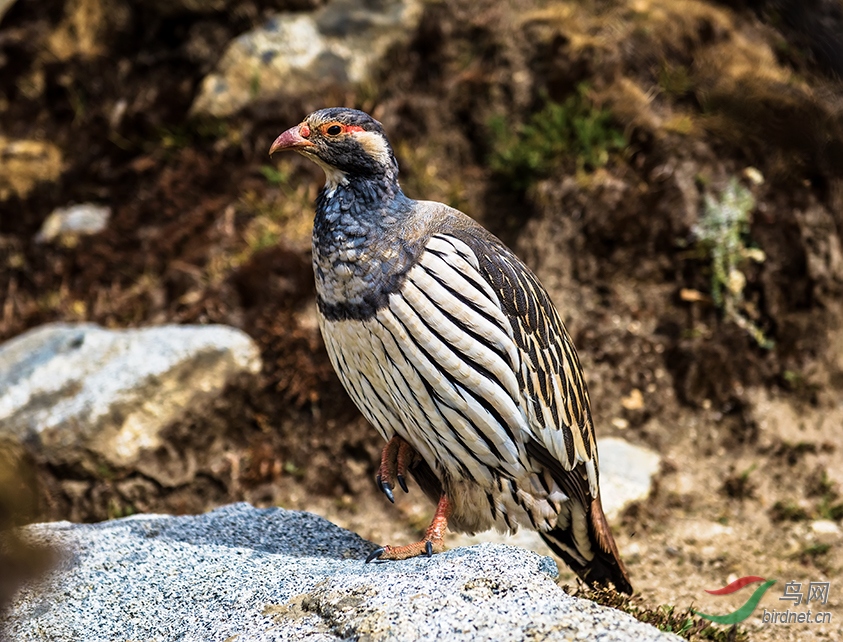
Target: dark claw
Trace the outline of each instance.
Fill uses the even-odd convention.
[[[409,493],[408,488],[405,480],[403,476],[404,475],[399,474],[398,473],[397,478],[398,483],[405,493]]]
[[[432,557],[433,555],[433,548],[432,541],[428,540],[425,545],[425,547],[426,553],[428,557]]]
[[[385,547],[379,547],[373,551],[366,557],[365,561],[366,565],[376,559],[385,552]]]
[[[386,480],[381,477],[381,475],[377,475],[376,480],[377,485],[380,490],[384,493],[391,503],[394,503],[394,497],[391,486]]]
[[[394,503],[394,498],[393,493],[391,489],[388,485],[384,483],[382,486],[382,489],[384,493],[388,499],[391,503]]]

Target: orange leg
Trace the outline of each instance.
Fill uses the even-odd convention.
[[[376,559],[381,560],[400,560],[418,556],[425,554],[429,557],[445,550],[444,537],[447,526],[447,522],[451,512],[451,506],[447,496],[443,493],[440,497],[434,517],[423,538],[420,542],[398,547],[394,547],[387,545],[379,548],[372,552],[366,559],[366,564]]]
[[[396,480],[404,492],[408,492],[405,476],[408,468],[413,462],[417,455],[408,442],[396,435],[389,440],[382,450],[381,461],[376,478],[377,486],[387,497],[390,501],[394,503],[393,489],[394,485],[393,481]]]

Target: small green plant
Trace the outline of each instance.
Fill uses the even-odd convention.
[[[737,499],[744,499],[753,497],[757,488],[755,483],[750,478],[751,473],[757,468],[757,464],[752,464],[750,467],[738,474],[732,474],[726,478],[722,487],[722,492],[731,497]]]
[[[716,306],[722,310],[725,317],[749,333],[760,347],[770,349],[775,345],[748,316],[744,292],[747,279],[743,269],[748,261],[763,262],[766,258],[762,250],[747,245],[750,222],[750,212],[755,208],[755,200],[751,193],[733,178],[717,198],[707,193],[704,202],[704,212],[699,223],[693,230],[699,245],[711,259],[711,296]]]
[[[827,554],[831,548],[831,545],[826,543],[816,543],[808,546],[803,550],[803,554],[809,557],[814,558]]]
[[[115,498],[110,498],[107,507],[107,519],[117,519],[133,515],[137,512],[132,504],[128,503],[124,503]]]
[[[777,523],[785,521],[791,521],[793,522],[809,520],[811,517],[807,511],[791,500],[784,501],[776,501],[769,511],[770,518]]]
[[[249,82],[249,92],[250,98],[254,99],[258,96],[260,92],[261,82],[261,76],[259,70],[255,70],[251,76]]]
[[[528,118],[527,122],[520,127],[513,129],[510,122],[502,117],[495,117],[489,123],[493,141],[490,163],[491,169],[504,178],[514,188],[524,190],[537,179],[547,176],[564,166],[567,161],[574,160],[577,169],[591,171],[607,164],[611,153],[623,149],[627,143],[622,131],[617,128],[609,111],[595,107],[587,96],[588,89],[586,85],[580,85],[575,92],[562,103],[547,100],[542,108]]]
[[[826,470],[822,469],[811,482],[808,489],[808,494],[819,497],[819,501],[817,505],[817,513],[820,518],[828,520],[837,521],[843,519],[843,502],[840,501],[840,496],[833,481],[829,477]]]

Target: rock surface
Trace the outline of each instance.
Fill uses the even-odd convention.
[[[111,208],[91,203],[84,203],[54,210],[45,220],[35,239],[39,242],[50,242],[60,237],[88,235],[99,233],[106,228],[111,215]]]
[[[600,486],[604,512],[609,520],[615,520],[625,508],[633,502],[646,499],[650,493],[653,480],[659,470],[661,460],[658,454],[647,448],[632,444],[623,439],[612,437],[605,437],[598,440],[598,447],[600,470]]]
[[[330,86],[346,88],[368,80],[376,67],[392,47],[411,38],[421,16],[421,5],[415,0],[337,0],[312,13],[279,14],[271,18],[263,27],[241,35],[228,46],[214,72],[205,78],[193,106],[194,113],[223,117],[231,115],[249,104],[263,99],[300,94]]]
[[[545,640],[598,639],[602,641],[679,640],[612,609],[566,595],[553,581],[554,561],[520,549],[499,545],[484,545],[396,563],[364,564],[361,559],[374,545],[312,514],[234,504],[201,516],[179,517],[147,515],[90,525],[75,525],[65,522],[26,527],[27,538],[56,545],[65,550],[64,561],[44,580],[26,585],[18,594],[8,614],[0,622],[9,638],[17,640],[236,640],[240,642],[275,640],[327,641],[344,639],[387,640]]]
[[[137,466],[141,456],[161,446],[160,432],[187,411],[217,394],[239,373],[256,373],[260,368],[259,349],[244,332],[223,326],[163,326],[132,330],[111,331],[92,324],[49,324],[35,329],[0,346],[0,434],[27,443],[37,459],[55,465],[81,466],[86,471],[101,474],[104,468]],[[165,486],[179,483],[179,479],[158,479],[162,473],[153,469],[149,473]]]

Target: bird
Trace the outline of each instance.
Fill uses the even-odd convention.
[[[598,475],[598,456],[588,392],[577,352],[561,317],[538,278],[505,244],[466,214],[445,204],[408,198],[399,185],[397,160],[381,123],[361,110],[338,107],[317,110],[275,138],[268,153],[293,150],[323,168],[326,182],[316,198],[311,248],[319,323],[330,361],[350,398],[385,441],[376,477],[378,488],[393,502],[396,483],[408,493],[408,474],[437,506],[431,523],[419,543],[379,546],[365,561],[401,560],[445,551],[445,530],[474,533],[492,529],[512,533],[521,527],[537,530],[548,545],[584,582],[631,594],[633,589],[602,508]]]

